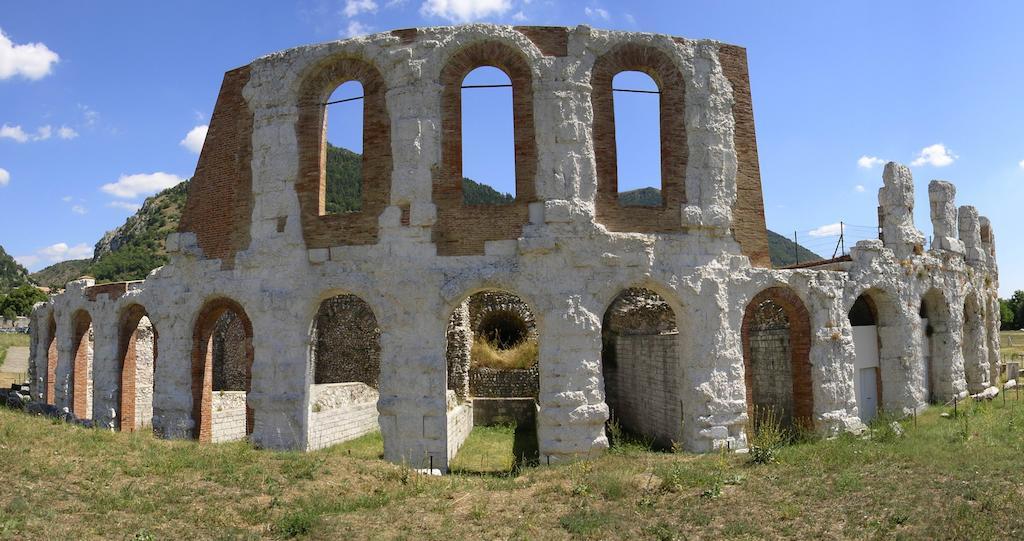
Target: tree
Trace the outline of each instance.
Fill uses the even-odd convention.
[[[30,313],[34,304],[47,300],[47,295],[35,287],[30,285],[23,285],[0,299],[0,313],[7,317],[7,313],[12,313],[16,316],[28,316]]]
[[[1001,330],[1015,330],[1014,321],[1015,323],[1016,314],[1009,300],[1001,299],[999,300],[1000,308],[1000,316],[1001,324],[1000,326]]]

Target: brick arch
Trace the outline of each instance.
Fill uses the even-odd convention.
[[[88,311],[80,308],[72,317],[72,332],[73,340],[72,345],[71,398],[69,402],[70,408],[77,417],[84,419],[91,418],[89,390],[92,378],[92,360],[93,352],[90,337],[92,329],[92,318]]]
[[[230,312],[240,321],[244,334],[245,382],[246,392],[251,391],[251,381],[254,352],[252,343],[253,331],[251,322],[242,306],[234,300],[226,298],[217,298],[207,302],[201,310],[194,326],[192,356],[192,416],[194,423],[194,438],[201,442],[212,442],[212,414],[214,358],[213,351],[214,334],[221,317]],[[254,417],[252,409],[246,405],[246,434],[251,434],[254,426]]]
[[[393,166],[390,129],[391,125],[386,100],[387,84],[377,67],[365,60],[347,56],[333,56],[317,64],[299,87],[299,116],[296,128],[299,162],[296,190],[299,199],[302,230],[307,248],[328,248],[332,246],[376,244],[378,238],[378,218],[390,202],[391,178]],[[363,107],[362,203],[360,211],[341,214],[325,214],[326,176],[326,101],[336,88],[349,81],[357,81],[362,85],[364,94]]]
[[[119,413],[116,417],[120,430],[127,432],[135,431],[138,419],[137,403],[139,384],[137,380],[138,352],[140,334],[140,325],[144,317],[148,320],[152,331],[152,360],[154,372],[151,377],[155,377],[155,366],[158,355],[157,345],[158,341],[158,333],[149,316],[148,312],[142,305],[133,304],[123,309],[118,326],[118,350],[117,355],[120,378],[120,395],[118,403]],[[155,387],[155,379],[151,379],[150,387]],[[150,401],[152,394],[152,389],[150,393]],[[150,409],[150,419],[152,414]]]
[[[596,220],[612,231],[657,233],[682,231],[681,208],[686,202],[685,177],[688,154],[685,125],[685,82],[681,72],[668,54],[652,46],[626,42],[601,55],[595,62],[591,77],[591,99],[593,110],[593,141],[597,172]],[[612,83],[615,75],[625,71],[640,71],[651,77],[659,87],[661,151],[662,205],[657,207],[621,207],[618,200],[617,154]]]
[[[529,62],[523,52],[512,46],[498,41],[486,40],[467,45],[452,56],[441,70],[441,162],[434,172],[432,198],[437,208],[437,219],[433,232],[433,239],[438,245],[438,255],[483,255],[485,241],[515,239],[522,235],[522,228],[528,221],[528,204],[536,199],[537,155],[533,95],[533,75]],[[462,82],[472,70],[485,66],[493,66],[503,71],[510,79],[512,86],[514,125],[516,198],[511,205],[464,205],[462,190]]]
[[[811,364],[809,357],[811,342],[810,316],[805,304],[791,288],[776,286],[762,291],[754,297],[745,309],[742,327],[744,374],[748,415],[752,422],[756,422],[755,411],[755,390],[754,371],[752,365],[754,348],[752,343],[753,333],[758,332],[756,319],[759,309],[769,302],[780,308],[786,324],[789,354],[792,406],[788,416],[793,427],[805,422],[807,427],[813,427],[813,393]]]
[[[56,321],[51,310],[47,317],[47,338],[45,346],[46,369],[45,372],[45,403],[51,405],[56,405],[55,391],[56,375],[58,360],[56,334]]]

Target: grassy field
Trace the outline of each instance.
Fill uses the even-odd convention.
[[[2,369],[6,357],[7,349],[12,346],[23,346],[28,347],[30,343],[29,335],[17,333],[2,333],[0,336],[0,369]]]
[[[1024,535],[1024,514],[1019,512],[1024,491],[1019,472],[1024,442],[1024,401],[1019,402],[1011,400],[971,406],[958,419],[941,418],[938,406],[903,426],[907,432],[900,437],[883,422],[870,440],[852,436],[793,444],[782,449],[775,464],[752,465],[748,455],[697,455],[659,453],[628,445],[582,462],[522,469],[517,476],[504,472],[511,464],[512,429],[477,429],[454,463],[460,474],[431,478],[379,460],[383,444],[378,433],[326,450],[304,454],[258,451],[243,443],[208,445],[76,428],[2,409],[0,415],[0,538],[213,539],[261,538],[510,539],[854,538],[959,539],[1019,538]]]
[[[1016,355],[1024,355],[1024,331],[1000,331],[1001,349],[1001,355],[1004,360],[1011,360]]]

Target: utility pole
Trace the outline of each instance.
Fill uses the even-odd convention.
[[[844,223],[842,220],[840,223],[841,231],[840,238],[841,252],[840,256],[845,256],[845,252],[844,231]]]
[[[799,246],[797,242],[797,231],[794,231],[794,258],[796,262],[796,264],[799,264]]]

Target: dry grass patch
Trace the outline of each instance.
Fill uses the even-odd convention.
[[[501,369],[525,369],[536,365],[538,356],[538,344],[536,340],[527,339],[507,349],[501,349],[496,344],[481,337],[476,337],[471,349],[471,366]]]
[[[638,445],[625,445],[583,461],[522,469],[515,475],[470,473],[431,478],[380,460],[381,436],[372,434],[340,446],[309,453],[258,451],[243,443],[208,445],[155,439],[147,434],[124,434],[81,429],[0,409],[0,539],[168,539],[355,538],[444,540],[486,538],[533,539],[832,538],[987,539],[1024,537],[1024,517],[1018,512],[1024,488],[1018,469],[1024,446],[1024,403],[1011,400],[960,406],[966,412],[954,419],[940,418],[941,408],[932,408],[918,418],[918,427],[903,421],[903,437],[875,427],[874,437],[850,436],[783,446],[773,464],[754,465],[745,454],[692,455],[649,452]],[[475,453],[491,453],[505,461],[509,429],[477,432],[463,450],[470,458]]]

